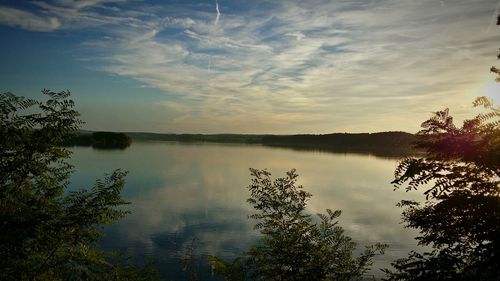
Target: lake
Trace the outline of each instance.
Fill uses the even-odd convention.
[[[383,275],[377,268],[389,266],[390,261],[405,256],[411,249],[417,249],[415,240],[416,232],[405,228],[400,223],[401,209],[394,205],[402,199],[422,199],[419,194],[393,190],[391,182],[398,159],[380,157],[368,154],[338,153],[267,147],[261,145],[159,142],[135,142],[126,150],[96,150],[86,147],[74,147],[71,162],[75,167],[71,188],[90,187],[96,179],[119,168],[129,171],[123,196],[133,204],[126,206],[132,212],[117,223],[105,228],[105,237],[101,240],[102,248],[121,251],[133,257],[135,262],[140,263],[146,258],[156,259],[161,275],[167,280],[181,280],[185,278],[178,257],[182,251],[193,246],[201,278],[205,280],[214,280],[205,262],[205,255],[216,255],[223,258],[231,258],[245,250],[258,239],[258,233],[253,228],[253,221],[247,218],[253,211],[246,201],[249,195],[247,187],[250,182],[249,168],[268,169],[274,177],[283,177],[286,171],[295,168],[299,176],[299,182],[313,195],[308,204],[309,213],[324,212],[326,208],[343,210],[339,223],[360,246],[378,242],[391,245],[384,255],[376,258],[374,268],[369,274],[379,277]]]

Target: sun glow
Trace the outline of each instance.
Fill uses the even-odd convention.
[[[500,83],[490,82],[484,88],[482,94],[483,95],[489,98],[495,102],[498,103],[500,100],[499,101],[500,95]]]

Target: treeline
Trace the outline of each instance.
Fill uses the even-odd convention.
[[[234,134],[169,134],[153,133],[133,132],[125,133],[129,136],[134,140],[141,141],[167,141],[190,142],[203,142],[226,143],[261,143],[263,135],[256,135]]]
[[[262,144],[270,146],[289,147],[299,149],[314,149],[335,152],[364,152],[387,156],[402,156],[412,154],[416,151],[411,144],[416,140],[416,136],[412,134],[404,132],[380,132],[378,133],[340,133],[317,135],[292,135],[284,136],[274,135],[264,136],[261,141]]]
[[[333,152],[346,152],[371,153],[378,156],[395,157],[405,156],[417,153],[417,150],[413,148],[412,143],[416,140],[416,136],[412,134],[404,132],[380,132],[378,133],[344,133],[322,134],[274,135],[254,135],[232,134],[213,134],[209,135],[199,134],[167,134],[145,133],[127,133],[133,140],[142,141],[160,141],[197,142],[234,143],[261,144],[261,145],[306,150],[317,150]]]
[[[129,136],[124,133],[108,132],[96,132],[90,133],[80,132],[71,136],[64,144],[66,146],[91,146],[98,149],[124,149],[131,145],[132,140]]]
[[[316,150],[340,153],[350,152],[355,153],[370,153],[378,156],[393,157],[398,157],[412,155],[418,152],[411,144],[417,139],[415,135],[404,132],[353,133],[311,134],[283,135],[220,134],[168,134],[133,132],[124,133],[106,132],[96,132],[80,131],[72,136],[69,140],[65,142],[64,146],[90,146],[100,149],[123,149],[129,146],[133,140],[138,141],[168,141],[188,143],[199,143],[203,142],[220,143],[259,144],[267,146],[289,148],[301,150]]]

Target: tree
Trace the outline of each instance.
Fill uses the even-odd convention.
[[[257,212],[249,217],[257,221],[255,228],[260,230],[263,237],[258,244],[254,246],[242,257],[228,263],[214,257],[208,258],[217,273],[224,275],[226,280],[357,280],[363,275],[372,263],[372,259],[375,255],[383,253],[385,245],[378,244],[366,247],[365,251],[357,257],[352,256],[357,244],[349,236],[345,235],[337,220],[342,211],[327,210],[327,214],[318,214],[319,223],[315,223],[312,216],[306,213],[306,204],[311,194],[303,190],[302,186],[296,184],[298,176],[294,170],[288,171],[286,177],[272,180],[271,175],[267,170],[250,169],[253,179],[248,188],[251,194],[248,201]]]
[[[408,158],[401,161],[396,169],[394,184],[397,189],[406,184],[406,190],[425,189],[426,200],[423,204],[413,201],[403,201],[398,205],[405,208],[402,215],[407,227],[420,230],[420,236],[416,238],[420,244],[433,246],[433,251],[423,253],[411,252],[408,257],[393,262],[396,271],[386,270],[389,280],[500,280],[500,119],[500,109],[485,97],[479,97],[472,104],[476,107],[483,107],[486,112],[480,113],[474,118],[464,121],[462,127],[456,127],[447,109],[435,113],[433,117],[421,124],[423,128],[418,134],[417,146],[426,151],[425,158]],[[492,67],[490,71],[500,74],[497,68]]]
[[[402,215],[407,227],[419,229],[421,234],[417,239],[421,245],[433,245],[434,251],[422,254],[412,252],[408,258],[401,259],[392,264],[398,272],[388,272],[391,280],[469,280],[473,279],[486,280],[498,280],[500,259],[500,196],[499,187],[500,165],[500,129],[498,119],[500,112],[485,97],[476,99],[475,104],[484,106],[491,110],[487,113],[478,115],[475,119],[466,120],[461,128],[456,128],[447,110],[437,112],[434,117],[423,123],[424,130],[419,132],[420,140],[417,145],[427,151],[426,156],[421,158],[407,158],[400,162],[395,172],[394,182],[396,189],[406,184],[406,191],[424,188],[427,201],[423,204],[413,201],[403,201],[398,205],[405,208]]]
[[[70,151],[60,146],[72,132],[76,131],[82,123],[72,101],[68,99],[71,94],[67,91],[56,93],[44,89],[43,94],[48,99],[44,102],[19,97],[9,93],[0,94],[0,254],[0,280],[117,280],[129,278],[144,280],[149,277],[151,272],[141,270],[135,267],[111,262],[109,254],[97,248],[96,244],[101,234],[102,226],[113,222],[126,214],[122,207],[127,203],[121,196],[126,172],[119,170],[114,171],[103,180],[98,180],[90,190],[67,192],[72,166],[65,161],[71,156]]]
[[[69,146],[75,145],[78,146],[91,146],[96,149],[124,149],[128,147],[132,142],[131,138],[124,133],[106,132],[94,132],[90,134],[81,133],[77,133],[68,138],[62,145]]]

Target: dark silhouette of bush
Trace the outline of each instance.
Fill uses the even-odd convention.
[[[332,280],[343,281],[359,279],[372,264],[372,259],[375,255],[383,253],[386,245],[378,244],[368,247],[356,257],[353,253],[356,248],[356,243],[348,236],[344,234],[343,228],[339,226],[337,219],[342,212],[327,210],[327,214],[318,214],[318,222],[315,222],[312,216],[306,213],[306,206],[311,194],[303,190],[302,186],[296,184],[298,176],[294,170],[289,171],[285,177],[272,180],[269,171],[251,169],[252,181],[248,187],[251,197],[247,200],[257,212],[249,217],[256,220],[255,228],[261,231],[262,236],[261,240],[242,256],[230,262],[226,262],[216,257],[209,257],[209,261],[214,268],[216,273],[223,275],[225,280]]]
[[[405,208],[403,212],[403,220],[408,227],[420,230],[420,234],[417,238],[420,244],[432,246],[433,250],[425,253],[411,252],[407,258],[399,259],[393,263],[395,270],[386,270],[389,280],[500,280],[500,116],[500,109],[494,106],[492,101],[485,97],[479,97],[472,104],[476,107],[482,106],[486,110],[474,118],[464,121],[461,127],[456,127],[448,109],[437,112],[428,120],[422,123],[422,129],[418,134],[417,145],[427,152],[424,158],[408,158],[401,161],[396,169],[394,184],[396,188],[406,185],[406,191],[424,188],[427,200],[423,204],[413,201],[402,201],[399,205]],[[498,68],[492,67],[491,71],[499,75]]]
[[[71,93],[65,92],[56,93],[44,89],[45,102],[19,97],[9,93],[0,94],[0,280],[148,280],[156,276],[148,267],[144,269],[122,263],[120,256],[110,259],[112,255],[97,248],[97,242],[102,233],[102,226],[111,223],[127,214],[123,207],[127,203],[121,196],[126,172],[117,169],[102,180],[97,180],[93,188],[67,192],[72,167],[67,161],[72,152],[61,146],[71,134],[78,130],[81,123],[78,112],[73,109],[75,103],[68,99]]]

